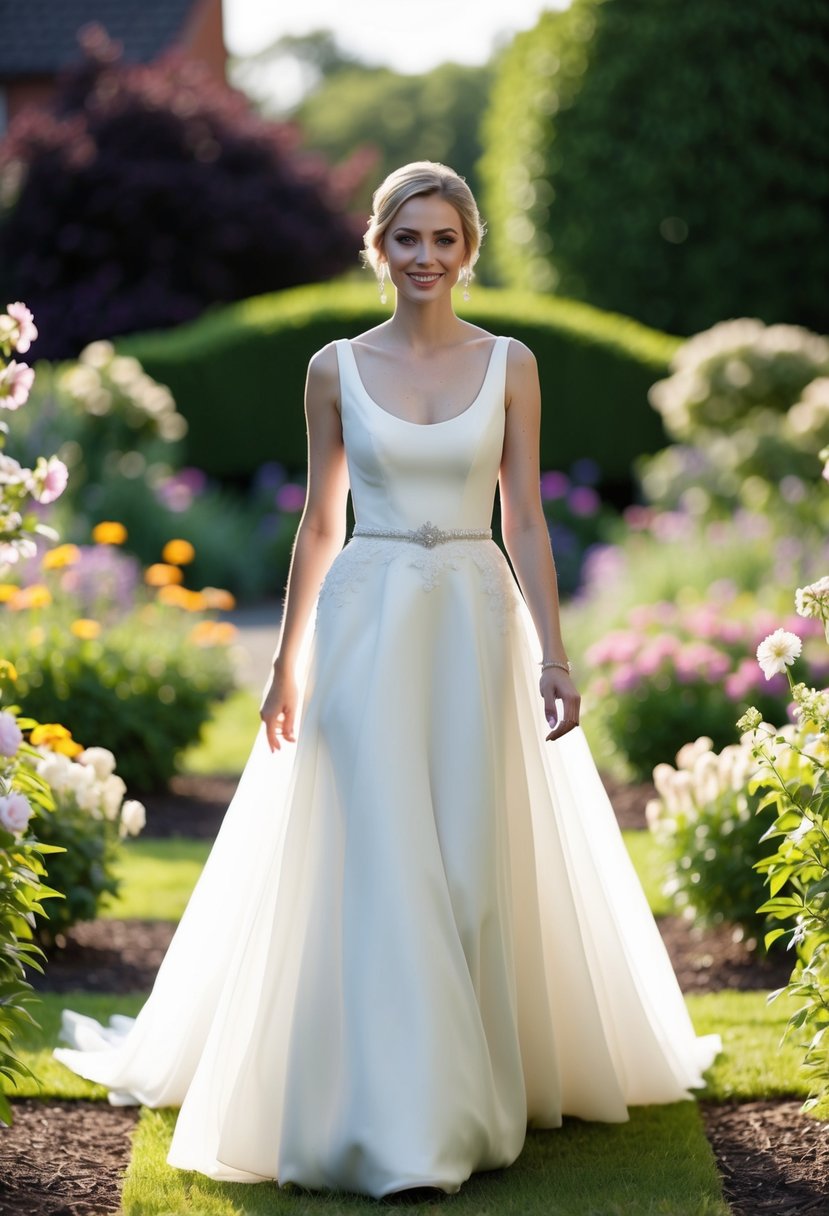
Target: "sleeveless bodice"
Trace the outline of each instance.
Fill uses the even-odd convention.
[[[484,529],[490,526],[503,444],[505,420],[505,379],[509,337],[495,338],[484,380],[474,401],[459,415],[435,424],[415,424],[390,413],[371,398],[363,384],[350,341],[344,339],[336,342],[340,376],[342,427],[356,523],[361,526],[398,529],[417,529],[428,520],[441,529]]]

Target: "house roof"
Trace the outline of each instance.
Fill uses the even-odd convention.
[[[78,31],[87,24],[97,23],[103,26],[112,39],[122,43],[126,60],[137,62],[150,62],[175,41],[195,0],[21,0],[0,0],[0,75],[5,77],[52,74],[82,55],[76,38]]]

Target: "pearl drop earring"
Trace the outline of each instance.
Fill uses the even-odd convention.
[[[387,303],[387,299],[385,287],[386,271],[386,263],[382,261],[380,265],[379,282],[380,301],[383,305]]]

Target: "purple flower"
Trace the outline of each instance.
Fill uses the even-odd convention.
[[[549,501],[565,497],[570,487],[569,478],[563,473],[559,471],[548,471],[541,474],[540,489],[542,500]]]
[[[7,305],[7,314],[18,323],[18,335],[15,342],[15,349],[22,354],[28,351],[32,342],[38,337],[38,331],[33,321],[33,315],[26,305],[20,301]]]
[[[571,466],[570,473],[574,482],[585,485],[594,486],[599,482],[601,475],[601,470],[599,464],[591,458],[586,457],[575,460]]]
[[[0,755],[7,757],[13,757],[17,752],[23,740],[23,735],[14,715],[6,711],[0,711]]]
[[[35,376],[34,370],[25,363],[21,363],[11,360],[6,367],[0,370],[0,407],[11,410],[15,410],[24,404],[28,399]]]
[[[274,500],[279,510],[290,513],[300,512],[305,505],[306,491],[304,486],[291,482],[287,482],[278,489]]]
[[[570,492],[567,499],[568,504],[573,514],[582,517],[589,517],[594,515],[599,511],[601,504],[600,497],[592,487],[586,486],[576,486]]]
[[[0,798],[0,823],[8,831],[15,833],[22,832],[27,826],[32,813],[32,808],[26,797],[21,793],[14,791]]]
[[[80,560],[60,573],[60,587],[78,599],[83,615],[90,615],[102,604],[125,612],[132,608],[137,587],[142,584],[141,565],[137,558],[111,545],[81,545],[80,549]]]
[[[273,493],[286,481],[286,469],[280,462],[270,461],[261,464],[254,475],[253,486],[255,492]]]

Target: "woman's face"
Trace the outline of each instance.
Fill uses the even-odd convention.
[[[398,292],[410,299],[429,300],[449,292],[458,279],[466,257],[466,251],[459,214],[449,201],[436,194],[411,198],[398,209],[385,233],[383,250],[391,279]]]

